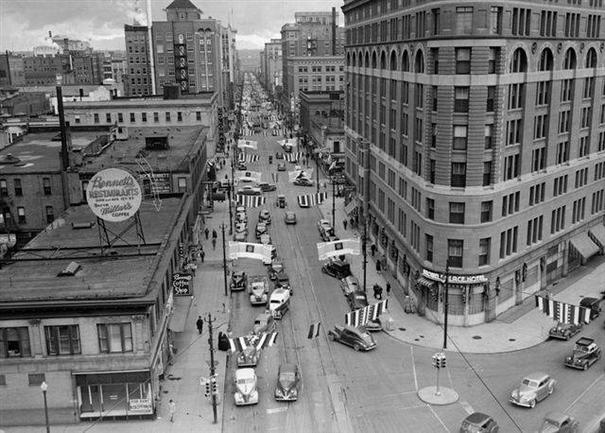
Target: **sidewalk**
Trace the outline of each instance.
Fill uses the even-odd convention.
[[[448,350],[472,353],[494,353],[516,351],[540,344],[547,339],[549,330],[554,324],[552,319],[537,310],[534,306],[534,298],[530,295],[522,305],[516,307],[512,312],[501,315],[502,319],[470,327],[448,326]],[[375,282],[384,288],[387,281],[391,284],[391,298],[396,298],[398,302],[389,301],[389,312],[394,322],[393,331],[386,331],[393,337],[410,344],[439,349],[443,348],[443,330],[442,326],[416,314],[405,313],[402,307],[405,295],[402,286],[387,270],[377,275],[374,258],[368,255],[367,271],[367,287],[371,288]],[[605,277],[605,257],[596,257],[587,265],[562,279],[555,286],[549,286],[549,291],[556,295],[556,299],[566,302],[576,302],[582,296],[591,296],[600,297],[600,283]],[[336,198],[335,231],[339,238],[360,237],[360,233],[349,226],[344,230],[342,223],[347,218],[344,211],[344,198]],[[354,274],[361,282],[363,274],[363,256],[348,256]],[[331,197],[319,206],[323,216],[331,222],[332,198]],[[368,288],[368,295],[372,294]]]

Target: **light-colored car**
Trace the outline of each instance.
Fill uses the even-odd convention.
[[[574,418],[566,414],[559,412],[553,412],[546,413],[542,424],[538,433],[579,433],[579,422]]]
[[[248,220],[247,216],[245,212],[238,212],[237,214],[236,212],[235,219],[236,223],[246,223],[247,225]]]
[[[494,419],[490,416],[480,412],[474,412],[466,417],[462,422],[460,428],[459,433],[499,433],[499,428],[497,424]]]
[[[521,382],[518,388],[514,389],[511,394],[510,401],[514,404],[531,408],[535,407],[536,403],[546,398],[554,392],[556,381],[547,374],[542,372],[537,372],[526,376]]]
[[[276,325],[275,320],[273,316],[270,312],[266,311],[258,315],[255,319],[252,333],[255,335],[259,335],[264,332],[269,333],[275,331]]]
[[[255,231],[256,237],[258,239],[260,239],[261,235],[267,233],[267,227],[266,223],[260,222],[258,223],[257,223]]]
[[[234,394],[234,398],[236,406],[257,404],[259,399],[258,392],[256,388],[257,378],[253,368],[241,368],[236,370],[234,381],[236,390]]]
[[[291,211],[286,211],[285,214],[284,218],[285,224],[296,224],[297,222],[296,214],[295,213]]]
[[[349,293],[352,293],[357,291],[361,291],[363,289],[360,289],[359,282],[357,278],[351,275],[342,279],[341,280],[341,288],[345,296],[348,296]]]
[[[261,222],[263,222],[269,225],[270,223],[271,225],[271,217],[270,212],[266,209],[262,209],[259,213],[258,221]]]
[[[245,215],[246,209],[244,206],[237,206],[235,210],[237,214],[242,213],[244,213]]]
[[[256,349],[255,345],[250,345],[240,352],[238,352],[236,360],[238,368],[245,367],[255,367],[259,361],[261,355],[261,351]]]
[[[275,319],[281,319],[286,312],[288,311],[290,302],[290,290],[282,288],[276,288],[271,294],[268,307],[270,314],[272,314]]]
[[[236,242],[246,242],[247,240],[247,231],[243,231],[239,232],[236,231],[234,234],[233,239]]]
[[[250,185],[246,185],[239,189],[238,189],[237,193],[241,195],[250,195],[254,196],[254,195],[258,196],[262,195],[262,192],[260,188],[251,186]]]
[[[244,232],[247,234],[248,232],[248,228],[246,223],[244,222],[239,222],[235,224],[234,229],[235,233]]]
[[[248,288],[249,298],[252,305],[266,305],[268,298],[269,285],[266,277],[262,276],[250,276],[248,279]]]

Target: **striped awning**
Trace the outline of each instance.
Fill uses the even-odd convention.
[[[586,232],[577,235],[570,240],[570,242],[573,246],[584,259],[588,259],[599,252],[599,247],[591,240]]]
[[[266,203],[266,198],[262,196],[250,196],[238,194],[236,196],[237,205],[244,206],[247,208],[251,208],[258,207]]]
[[[426,289],[430,289],[434,287],[435,283],[434,281],[428,279],[423,276],[422,276],[417,280],[416,284]]]
[[[314,206],[321,203],[327,199],[327,192],[322,192],[320,193],[301,195],[297,196],[299,207],[304,208]]]

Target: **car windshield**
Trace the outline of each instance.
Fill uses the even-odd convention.
[[[545,430],[545,428],[552,427],[559,427],[559,425],[556,421],[548,419],[544,419],[542,426],[542,430]]]
[[[531,380],[526,378],[526,379],[523,380],[522,384],[527,386],[531,388],[537,388],[538,386],[538,382],[536,381]]]
[[[255,383],[254,378],[250,377],[251,378],[239,378],[236,383],[239,385],[244,385],[249,384],[251,385]]]
[[[281,372],[279,380],[283,383],[293,383],[295,380],[295,376],[294,372]]]

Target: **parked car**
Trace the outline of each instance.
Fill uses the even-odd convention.
[[[275,321],[272,314],[266,311],[257,316],[254,321],[253,332],[254,335],[259,335],[265,332],[269,333],[274,331],[276,327]]]
[[[265,233],[260,236],[259,240],[261,244],[268,245],[272,243],[272,239],[270,235],[267,233]]]
[[[331,257],[321,268],[323,272],[333,277],[340,279],[345,278],[350,275],[352,275],[349,264],[337,258]]]
[[[276,279],[277,272],[278,273],[284,269],[283,263],[280,259],[276,258],[274,258],[271,263],[268,270],[268,274],[271,281]]]
[[[566,357],[564,363],[565,366],[573,368],[586,370],[601,358],[601,350],[594,341],[594,339],[586,337],[581,337],[576,342],[572,354]]]
[[[246,347],[243,351],[237,353],[236,362],[238,368],[245,367],[255,367],[259,361],[261,355],[261,351],[256,349],[255,345],[251,345]]]
[[[355,291],[348,294],[346,298],[350,308],[352,311],[364,308],[369,305],[366,293],[362,291]],[[365,324],[365,328],[369,331],[374,332],[382,330],[382,325],[380,319],[370,320]]]
[[[248,230],[247,223],[245,222],[241,222],[241,221],[235,223],[234,230],[236,233],[241,232],[245,232],[247,235]]]
[[[290,283],[288,274],[282,269],[281,271],[276,274],[275,283],[275,288],[280,288],[287,289],[290,293],[290,295],[293,295],[293,292]]]
[[[290,302],[290,291],[286,289],[282,288],[277,288],[271,293],[268,306],[269,307],[269,311],[275,319],[281,319],[286,312],[288,311]]]
[[[260,239],[260,236],[263,234],[267,233],[267,227],[266,223],[262,222],[258,222],[260,223],[257,223],[255,231],[256,237],[258,239]]]
[[[238,161],[236,168],[241,171],[242,170],[247,170],[247,167],[245,163],[241,161]]]
[[[276,159],[282,159],[283,161],[284,157],[284,154],[280,152],[277,152],[275,155]]]
[[[580,306],[583,307],[591,309],[590,317],[590,321],[598,317],[601,311],[600,303],[601,299],[590,297],[585,297],[580,300]]]
[[[564,413],[552,411],[546,414],[538,433],[579,433],[579,422],[574,418]]]
[[[266,277],[262,276],[252,276],[248,278],[248,288],[249,298],[252,305],[264,305],[267,303],[269,287]]]
[[[325,219],[321,219],[317,224],[318,229],[322,240],[325,242],[333,241],[336,238],[334,230],[330,222]]]
[[[293,184],[299,186],[303,186],[310,187],[314,185],[313,181],[309,179],[304,177],[299,177],[301,178],[298,178],[293,181]]]
[[[351,347],[356,351],[361,351],[359,350],[368,351],[374,349],[376,344],[373,338],[364,327],[355,327],[347,325],[342,326],[340,325],[335,325],[334,329],[328,332],[328,337],[333,341],[337,341]]]
[[[341,288],[345,296],[346,296],[350,293],[357,291],[361,291],[357,278],[352,275],[351,275],[342,279],[340,283]]]
[[[286,211],[284,217],[285,224],[289,225],[290,224],[296,224],[297,222],[296,214],[295,213],[291,211]]]
[[[231,291],[240,291],[245,289],[247,285],[247,276],[245,272],[239,272],[235,271],[231,273],[231,278],[230,285]]]
[[[246,212],[246,208],[243,206],[237,206],[235,210],[236,212],[236,214],[243,213],[245,214]]]
[[[285,208],[287,205],[286,199],[285,195],[278,195],[276,203],[276,206],[281,208]]]
[[[277,165],[277,171],[286,171],[286,164],[283,162],[279,162]]]
[[[554,392],[556,381],[547,374],[540,372],[536,372],[525,377],[517,388],[512,391],[510,399],[511,402],[516,405],[534,408],[536,403],[546,398]]]
[[[235,232],[233,236],[233,240],[236,242],[246,242],[247,240],[247,231],[242,231],[244,232]]]
[[[245,212],[237,212],[235,215],[235,220],[236,224],[238,223],[242,223],[247,224],[248,220],[247,216]]]
[[[580,332],[583,326],[582,324],[564,323],[559,322],[549,330],[549,337],[556,339],[568,340],[575,335]]]
[[[259,213],[258,220],[259,222],[263,222],[267,224],[267,225],[271,224],[271,217],[270,212],[266,209],[262,209]]]
[[[237,406],[246,405],[257,404],[259,398],[257,388],[256,390],[257,378],[253,368],[241,368],[236,370],[234,379],[235,387],[234,399]]]
[[[238,194],[243,195],[260,196],[262,193],[260,188],[251,186],[250,185],[246,185],[236,191]]]
[[[499,433],[499,428],[497,424],[494,419],[490,416],[480,412],[474,412],[466,417],[462,422],[459,433]]]
[[[264,192],[276,191],[277,187],[275,184],[267,183],[264,182],[259,184],[259,187],[263,193]]]
[[[274,396],[277,401],[293,401],[297,400],[298,396],[300,377],[298,366],[294,364],[280,364],[278,372],[278,376]]]

